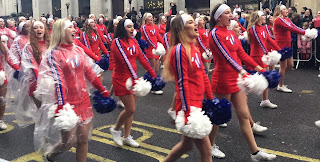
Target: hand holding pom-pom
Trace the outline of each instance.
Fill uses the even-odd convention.
[[[110,97],[110,94],[108,90],[106,90],[101,93],[103,97]]]
[[[262,60],[264,64],[271,66],[275,65],[279,62],[281,58],[281,54],[277,51],[272,51],[267,54],[268,55],[263,55]]]
[[[54,121],[53,126],[54,126],[59,130],[63,130],[68,131],[75,127],[79,120],[79,118],[73,109],[75,107],[68,103],[64,105],[58,105],[60,106],[54,105],[49,108],[48,115],[49,119],[50,118],[54,117]]]
[[[152,78],[150,74],[148,73],[150,72],[146,72],[144,76],[144,79],[148,81],[152,84],[152,89],[150,90],[155,91],[161,90],[165,87],[166,83],[160,75],[156,75],[158,76],[156,78]]]
[[[305,40],[309,41],[313,39],[316,39],[318,35],[318,30],[314,28],[313,29],[309,29],[309,28],[305,30],[305,35],[303,36],[302,37],[303,40]]]
[[[237,80],[237,86],[241,89],[245,91],[247,93],[253,93],[259,95],[261,95],[266,88],[268,87],[268,83],[266,79],[263,75],[257,73],[253,75],[251,75],[247,73],[243,76],[240,75]]]
[[[152,87],[150,82],[143,79],[144,78],[139,78],[133,81],[132,81],[131,77],[129,78],[128,78],[126,82],[126,86],[127,90],[131,90],[135,92],[133,93],[138,96],[146,96],[150,91]]]

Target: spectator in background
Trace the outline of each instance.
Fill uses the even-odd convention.
[[[233,14],[238,13],[236,12],[241,12],[241,9],[237,3],[234,10],[233,9]]]
[[[80,19],[77,20],[79,21],[76,21],[79,28],[83,28],[83,24],[84,24],[86,19],[84,15],[82,15],[81,14]]]
[[[299,33],[297,40],[297,44],[300,54],[301,58],[298,58],[304,60],[309,60],[311,55],[312,47],[312,41],[308,40],[301,39],[303,35],[301,35]],[[302,27],[305,31],[308,27],[309,29],[309,24],[308,22],[304,22],[302,26]]]
[[[243,26],[245,24],[246,20],[243,18],[242,17],[242,16],[241,12],[237,12],[239,19],[239,23]]]
[[[264,8],[263,10],[266,14],[267,15],[271,15],[272,13],[269,8]]]
[[[204,18],[205,24],[205,29],[209,30],[210,28],[209,20],[210,22],[209,17],[205,16]]]
[[[139,18],[142,18],[143,14],[144,16],[145,11],[143,7],[144,6],[140,6]]]
[[[306,10],[307,10],[307,7],[303,7],[301,12],[300,17],[303,18]]]
[[[172,15],[176,15],[177,13],[177,7],[175,3],[173,2],[171,2],[170,5],[171,8],[169,14]]]
[[[254,8],[250,5],[247,10],[248,14],[252,14],[254,12]]]
[[[300,26],[304,26],[302,25],[306,22],[311,23],[309,24],[310,26],[313,19],[312,13],[311,13],[310,9],[306,9],[308,10],[305,10],[305,13],[303,18],[302,18]]]
[[[136,18],[137,12],[135,8],[136,7],[132,7],[131,13],[131,17],[132,17]]]

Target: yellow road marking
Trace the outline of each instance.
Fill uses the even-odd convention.
[[[0,134],[3,134],[8,132],[14,129],[15,127],[12,125],[5,123],[7,125],[7,129],[5,130],[0,130]]]
[[[280,156],[292,159],[301,160],[299,161],[315,162],[320,162],[320,159],[315,159],[311,158],[298,155],[291,154],[283,152],[272,150],[263,148],[259,148],[261,149],[268,153],[270,153]]]
[[[181,134],[181,132],[180,132],[175,129],[164,127],[156,125],[145,123],[137,121],[133,121],[134,124],[141,125],[146,127],[150,127],[156,129],[163,130],[169,132],[175,133],[177,134]]]
[[[304,94],[313,93],[313,91],[311,90],[302,90],[301,93],[306,93]]]
[[[95,154],[89,153],[87,154],[87,158],[101,162],[115,162],[115,161],[102,157]],[[69,150],[69,152],[76,153],[76,149],[77,148],[73,147]]]
[[[13,112],[9,113],[4,113],[4,115],[7,115],[5,116],[10,115],[15,115],[15,113]]]
[[[13,160],[10,162],[23,162],[32,161],[43,162],[43,156],[41,154],[34,152],[29,154],[28,154]]]
[[[163,161],[165,157],[162,155],[158,154],[154,152],[149,151],[145,149],[139,148],[135,148],[123,145],[121,148],[127,150],[138,153],[144,155],[145,155],[158,160],[159,161]],[[92,136],[92,140],[93,140],[106,144],[118,147],[113,141],[103,138],[95,136]]]

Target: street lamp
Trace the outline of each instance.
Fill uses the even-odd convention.
[[[18,14],[18,0],[16,0],[16,4],[17,16]]]
[[[65,4],[67,8],[67,18],[69,15],[69,9],[70,3],[68,2]]]
[[[128,0],[130,5],[130,9],[129,7],[130,12],[133,12],[131,10],[131,6],[132,0]]]

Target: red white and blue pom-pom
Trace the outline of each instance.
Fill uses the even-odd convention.
[[[117,105],[116,101],[113,98],[109,97],[103,97],[100,92],[96,90],[94,93],[93,99],[94,103],[93,106],[96,111],[101,114],[112,112],[116,107]]]
[[[148,81],[143,79],[142,77],[137,79],[133,82],[131,77],[127,79],[126,84],[126,88],[127,90],[131,90],[135,92],[133,93],[138,96],[146,96],[150,91],[152,87],[151,83]]]
[[[282,56],[278,51],[273,51],[269,52],[267,55],[263,55],[262,59],[263,63],[269,66],[272,66],[278,64],[278,63],[280,60]]]
[[[292,48],[286,47],[285,47],[278,52],[282,55],[280,61],[283,61],[287,59],[292,57],[293,56],[293,52]]]
[[[190,106],[190,116],[187,117],[187,124],[185,124],[185,114],[183,110],[179,111],[177,116],[176,117],[175,123],[177,130],[181,132],[184,135],[191,138],[198,139],[202,139],[210,134],[210,133],[212,129],[212,125],[210,120],[208,116],[203,114],[206,113],[200,108],[195,108],[197,107]]]
[[[238,39],[248,41],[248,35],[246,30],[245,32],[241,33],[238,38]]]
[[[106,55],[102,57],[97,63],[100,67],[102,69],[106,71],[108,70],[109,66],[109,55]]]
[[[210,119],[213,124],[218,125],[229,122],[231,120],[232,116],[231,103],[227,100],[223,98],[220,100],[217,98],[212,99],[214,100],[203,100],[203,111],[205,111],[205,113]]]
[[[280,81],[281,77],[279,73],[275,70],[271,71],[273,72],[267,71],[262,74],[264,75],[268,82],[268,88],[273,88],[277,87]]]
[[[237,86],[241,89],[247,93],[251,93],[259,95],[261,95],[263,92],[268,86],[268,82],[266,78],[262,75],[258,73],[254,73],[256,74],[250,75],[249,74],[243,77],[240,74],[237,80]]]
[[[302,37],[303,40],[305,40],[309,41],[313,39],[316,39],[318,35],[318,30],[314,28],[310,29],[309,28],[305,30],[305,35],[303,36]]]
[[[53,118],[54,116],[54,121],[53,126],[59,130],[69,131],[70,130],[76,126],[79,121],[79,118],[73,109],[75,107],[73,106],[68,103],[64,105],[63,105],[61,109],[60,108],[59,110],[57,105],[52,105],[49,109],[48,114],[48,118]]]
[[[163,78],[162,79],[160,75],[157,75],[157,78],[153,79],[155,78],[152,78],[150,74],[148,73],[150,72],[146,72],[144,76],[144,79],[150,82],[151,82],[152,86],[151,90],[153,91],[157,91],[161,90],[165,87],[166,83]]]

